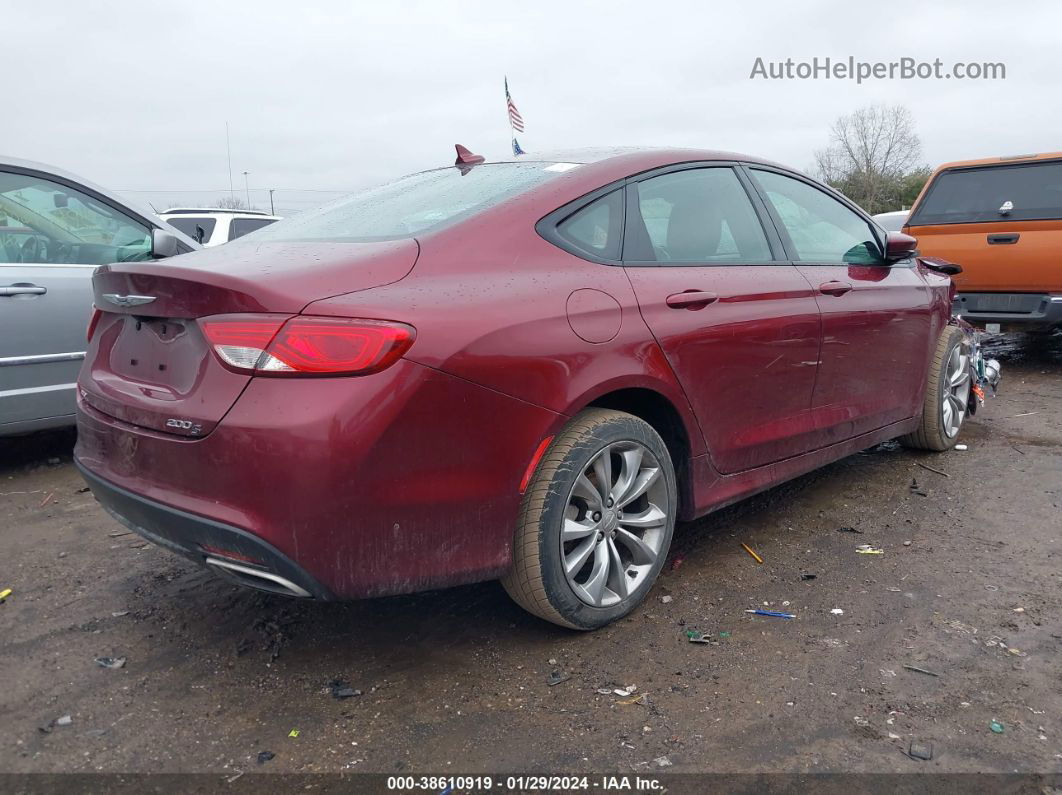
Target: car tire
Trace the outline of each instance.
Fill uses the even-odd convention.
[[[525,491],[515,535],[513,568],[501,582],[510,596],[530,613],[561,626],[581,630],[595,630],[625,616],[645,598],[663,567],[672,538],[678,505],[678,493],[674,467],[666,445],[651,425],[625,412],[590,408],[576,415],[549,444]],[[600,486],[603,475],[611,480],[607,494]]]
[[[930,363],[924,400],[919,425],[915,431],[899,438],[905,447],[941,452],[951,449],[958,440],[962,425],[968,415],[969,400],[974,399],[969,369],[969,352],[964,333],[956,326],[947,326],[941,335]]]

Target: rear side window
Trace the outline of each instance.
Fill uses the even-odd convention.
[[[166,222],[200,243],[209,242],[216,224],[216,219],[205,217],[169,217]]]
[[[249,233],[265,227],[275,222],[275,219],[255,218],[234,218],[230,224],[229,240],[234,240]]]
[[[557,233],[574,248],[593,257],[618,261],[620,257],[622,238],[623,195],[620,189],[592,202],[564,220],[557,227]]]
[[[717,167],[682,170],[647,179],[636,184],[637,203],[629,213],[624,259],[631,262],[718,263],[765,262],[773,259],[768,242],[748,195],[731,168]]]
[[[255,242],[328,240],[337,241],[363,241],[402,239],[456,222],[526,191],[564,172],[562,165],[539,162],[484,164],[466,168],[451,167],[413,174],[388,184],[343,198],[318,209],[282,220],[261,231],[255,238]]]
[[[986,222],[993,221],[1062,219],[1062,162],[1053,162],[948,170],[938,175],[912,215],[910,223],[916,225]]]

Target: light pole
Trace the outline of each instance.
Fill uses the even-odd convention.
[[[248,176],[250,172],[245,170],[243,174],[245,178],[245,194],[247,206],[247,209],[251,209],[251,205],[249,195]]]
[[[274,203],[273,199],[274,189],[269,189],[270,206],[271,210],[270,209],[271,215],[275,215]]]

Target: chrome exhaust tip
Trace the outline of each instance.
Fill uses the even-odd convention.
[[[277,574],[215,557],[207,557],[204,563],[217,569],[217,573],[242,585],[264,591],[301,598],[312,598],[312,594],[300,586]]]

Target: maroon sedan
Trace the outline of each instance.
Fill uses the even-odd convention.
[[[709,151],[649,150],[490,164],[460,148],[457,165],[418,173],[265,228],[227,246],[196,252],[169,263],[116,264],[97,269],[89,348],[80,379],[77,461],[97,498],[114,517],[146,538],[254,588],[321,600],[371,597],[499,578],[517,603],[566,628],[594,629],[625,615],[645,597],[664,564],[674,525],[896,436],[913,446],[941,450],[953,446],[968,408],[971,386],[961,332],[949,323],[950,279],[914,257],[914,238],[882,231],[856,205],[803,175],[755,158]]]

